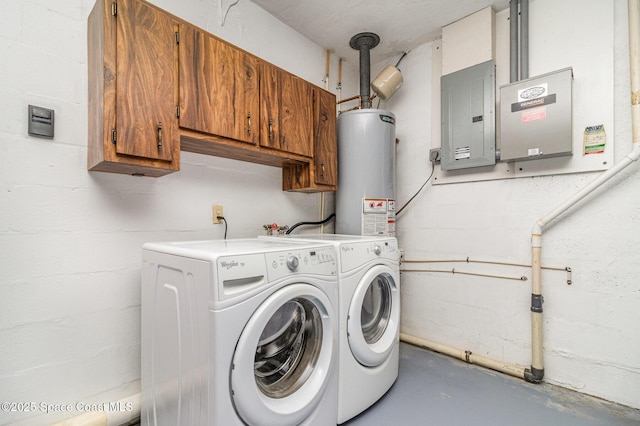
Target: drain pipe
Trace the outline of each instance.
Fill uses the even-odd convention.
[[[526,371],[528,381],[539,382],[544,378],[543,349],[542,341],[543,329],[543,308],[541,264],[542,232],[546,226],[620,172],[640,158],[640,95],[640,65],[639,61],[640,53],[640,0],[628,0],[629,21],[630,59],[633,146],[633,150],[611,168],[604,172],[589,184],[550,212],[536,221],[531,232],[532,274],[531,320],[532,346],[532,361],[531,368]]]
[[[629,0],[628,4],[629,24],[629,32],[630,68],[631,90],[632,120],[632,138],[634,145],[640,144],[640,51],[640,2],[637,0]]]
[[[525,375],[525,367],[510,364],[495,360],[475,354],[470,351],[457,349],[444,345],[403,333],[400,333],[400,340],[407,343],[459,359],[468,363],[491,369],[497,371],[522,379]]]

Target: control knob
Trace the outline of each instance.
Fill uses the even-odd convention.
[[[382,253],[382,249],[381,246],[377,245],[375,245],[373,249],[373,250],[376,255],[380,255]]]
[[[298,257],[294,256],[295,255],[290,255],[287,259],[287,266],[291,271],[295,271],[298,267],[299,265],[299,261]]]

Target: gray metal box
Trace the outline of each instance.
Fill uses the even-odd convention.
[[[573,78],[572,67],[560,70],[500,87],[501,104],[500,111],[501,149],[499,158],[503,161],[526,160],[572,155],[572,82]]]
[[[442,147],[441,170],[452,170],[491,165],[495,164],[495,62],[491,60],[441,77]]]

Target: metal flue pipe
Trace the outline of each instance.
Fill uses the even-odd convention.
[[[380,39],[377,34],[369,32],[363,32],[352,37],[349,44],[354,49],[359,50],[360,82],[360,93],[362,108],[371,108],[370,91],[370,50],[379,44]]]

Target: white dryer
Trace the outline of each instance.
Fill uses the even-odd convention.
[[[312,241],[318,243],[330,243],[336,247],[338,259],[340,341],[339,346],[338,409],[337,423],[343,423],[367,409],[385,394],[397,379],[399,363],[400,280],[399,265],[399,253],[396,237],[386,237],[322,234],[309,235],[299,234],[287,238],[299,241]],[[279,237],[262,237],[267,238],[283,238]]]
[[[337,267],[335,249],[331,245],[290,241],[271,241],[254,239],[169,243],[148,243],[143,246],[142,285],[142,425],[335,425],[337,406],[338,325],[334,311],[337,306]]]

